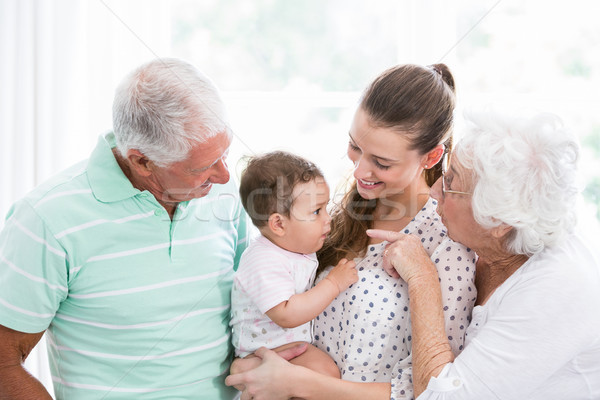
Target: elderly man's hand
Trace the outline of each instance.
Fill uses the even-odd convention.
[[[227,377],[225,381],[226,385],[235,387],[237,389],[242,391],[241,400],[246,400],[253,399],[258,400],[267,399],[271,400],[288,399],[292,394],[288,394],[290,381],[291,371],[299,367],[293,365],[286,361],[295,357],[303,353],[308,347],[304,344],[281,351],[277,353],[264,347],[259,348],[255,353],[255,357],[239,360],[238,367],[242,362],[251,361],[253,365],[257,365],[253,369],[242,372],[239,370],[234,371],[232,366],[232,374]],[[242,367],[249,366],[249,364],[243,364]]]
[[[233,375],[242,373],[253,369],[258,367],[261,363],[261,359],[257,357],[253,356],[254,357],[242,358],[236,358],[233,362],[230,368],[230,374]],[[233,386],[238,390],[242,392],[245,388],[242,384]]]
[[[438,273],[429,256],[423,247],[420,238],[416,236],[391,231],[372,229],[366,231],[368,236],[385,240],[389,242],[384,252],[383,267],[392,277],[400,277],[409,284],[415,279],[425,274]]]
[[[241,374],[259,367],[262,363],[262,359],[261,354],[264,354],[266,349],[261,349],[261,351],[254,354],[253,356],[245,358],[236,358],[233,362],[230,368],[230,375],[240,376]],[[304,353],[307,349],[307,344],[303,343],[278,352],[276,354],[283,359],[288,361]],[[237,383],[228,383],[228,385],[233,386],[238,390],[244,392],[246,388],[244,384],[240,381],[234,379],[233,382],[239,382]]]

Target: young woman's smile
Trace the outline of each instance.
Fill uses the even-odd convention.
[[[354,175],[356,179],[358,192],[364,199],[391,198],[407,191],[423,189],[428,194],[427,188],[420,188],[426,186],[422,176],[424,156],[420,155],[418,151],[409,149],[409,142],[396,130],[389,128],[373,126],[367,114],[360,107],[356,113],[349,134],[348,156],[354,163]]]

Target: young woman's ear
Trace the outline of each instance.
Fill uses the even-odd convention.
[[[429,169],[434,167],[441,159],[444,153],[445,148],[443,144],[440,144],[423,156],[422,167],[425,169]]]
[[[280,213],[274,213],[269,216],[268,222],[268,228],[271,232],[273,234],[278,237],[281,237],[285,235],[285,219]]]
[[[127,160],[131,169],[138,175],[146,177],[152,174],[152,167],[153,163],[141,152],[135,149],[131,149],[127,151]]]

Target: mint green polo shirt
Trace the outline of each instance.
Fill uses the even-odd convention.
[[[68,169],[34,190],[12,207],[0,236],[0,324],[18,331],[33,333],[47,330],[51,374],[57,399],[229,399],[235,397],[236,391],[224,385],[232,354],[229,325],[232,277],[240,256],[246,246],[247,230],[246,217],[233,182],[214,186],[207,196],[179,204],[172,220],[150,192],[135,189],[119,167],[111,151],[115,144],[113,134],[100,138],[89,160]]]

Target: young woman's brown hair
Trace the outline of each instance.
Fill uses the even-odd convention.
[[[426,67],[407,64],[397,66],[385,71],[368,86],[361,99],[360,107],[369,117],[370,121],[375,127],[390,128],[403,135],[411,144],[411,149],[426,154],[440,144],[444,144],[446,152],[451,151],[453,115],[455,104],[455,88],[453,76],[445,64],[436,64]],[[366,249],[369,239],[364,231],[373,227],[373,213],[377,205],[378,199],[366,200],[361,197],[354,182],[341,201],[332,212],[331,232],[318,254],[320,270],[335,264],[343,257],[351,259],[360,255]],[[441,175],[441,162],[424,172],[427,184],[431,186]]]

